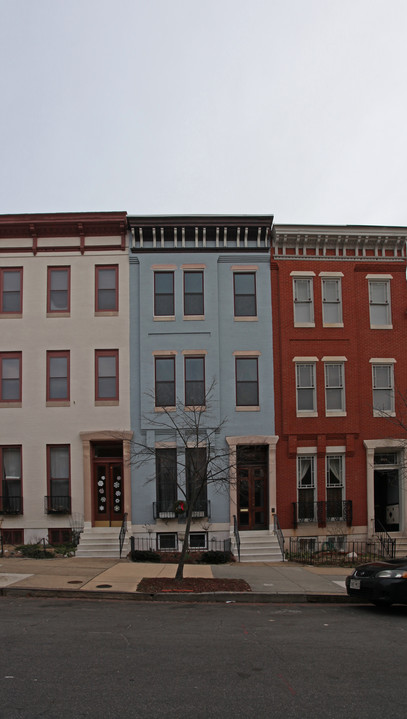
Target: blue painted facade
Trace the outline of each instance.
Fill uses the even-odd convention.
[[[130,217],[130,383],[131,426],[134,442],[154,447],[175,447],[176,435],[157,426],[160,416],[154,405],[155,375],[155,358],[163,356],[175,358],[176,401],[184,402],[185,357],[204,356],[206,392],[213,382],[213,388],[203,420],[208,428],[216,427],[225,420],[216,440],[218,449],[233,452],[239,444],[267,445],[269,450],[267,503],[265,523],[269,526],[275,498],[275,461],[273,370],[272,326],[269,247],[272,217]],[[180,532],[182,528],[177,518],[162,519],[153,517],[156,498],[155,463],[153,459],[141,467],[132,467],[132,506],[131,531],[135,537],[154,537],[156,533]],[[191,531],[208,532],[208,547],[211,539],[221,540],[229,537],[233,513],[239,510],[235,481],[228,492],[210,484],[208,488],[210,515],[195,521]],[[250,368],[258,367],[258,403],[254,406],[237,406],[236,391],[236,360],[249,359]],[[184,314],[184,272],[202,272],[204,280],[204,310],[202,315],[190,317]],[[154,273],[174,273],[174,312],[164,317],[154,315]],[[234,276],[242,274],[255,284],[255,314],[251,316],[237,316]]]

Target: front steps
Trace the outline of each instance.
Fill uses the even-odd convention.
[[[281,562],[283,559],[277,537],[273,532],[266,530],[264,531],[243,531],[239,532],[240,540],[240,562]],[[232,543],[233,552],[236,558],[238,556],[234,538],[233,536]]]
[[[396,540],[396,549],[395,558],[402,558],[407,557],[407,536],[401,534],[397,532],[389,532],[390,537]]]
[[[120,554],[119,537],[120,527],[86,527],[80,536],[80,541],[76,551],[76,557],[83,557],[120,558]],[[129,534],[127,531],[122,550],[122,558],[125,558],[130,551],[130,543]]]

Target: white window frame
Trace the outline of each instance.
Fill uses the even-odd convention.
[[[369,275],[368,278],[369,304],[369,311],[370,325],[371,329],[392,329],[391,304],[390,277],[373,276]],[[376,307],[386,308],[386,321],[379,324],[374,316]],[[385,298],[382,300],[374,296],[373,288],[377,285],[381,285],[385,287]]]
[[[294,321],[294,327],[315,327],[314,312],[313,280],[313,274],[306,273],[302,274],[298,273],[293,274],[293,299]],[[305,281],[308,285],[307,299],[303,300],[298,298],[298,288],[297,283]],[[308,307],[308,320],[303,320],[298,318],[298,311],[303,308]]]
[[[370,360],[372,367],[372,390],[373,412],[373,416],[380,417],[395,416],[395,403],[394,380],[394,369],[395,359],[384,359],[374,358]],[[377,393],[375,401],[375,392],[387,392],[389,396],[389,408],[379,408],[375,406],[377,399]],[[376,369],[382,368],[387,366],[389,383],[387,386],[382,385],[382,386],[377,385],[377,373]]]
[[[327,417],[332,416],[346,416],[345,387],[345,366],[344,361],[340,359],[336,360],[333,358],[329,361],[325,359],[324,364],[325,395],[325,413]],[[328,408],[328,394],[330,390],[340,390],[341,394],[341,406],[336,408]],[[328,382],[329,367],[333,366],[337,366],[341,368],[341,375],[339,385],[329,385]]]
[[[341,277],[336,275],[328,276],[330,275],[321,276],[322,314],[323,312],[323,326],[328,327],[343,327],[342,302],[342,286]],[[337,290],[336,291],[336,301],[328,300],[326,297],[326,283],[336,283]],[[328,321],[325,315],[328,309],[333,306],[337,307],[337,319],[333,322]]]
[[[306,417],[314,417],[318,416],[317,407],[316,384],[316,366],[317,358],[294,358],[295,366],[296,396],[296,412],[297,416]],[[299,409],[299,399],[301,390],[312,390],[313,405],[312,409]],[[300,385],[300,368],[304,366],[310,366],[312,369],[311,385]]]
[[[327,453],[325,463],[326,504],[326,515],[327,521],[344,521],[344,509],[343,505],[345,490],[345,455],[342,453],[336,452],[338,453]],[[341,512],[340,516],[331,516],[328,512],[328,504],[329,500],[328,493],[329,489],[341,489]],[[330,481],[330,461],[333,459],[340,459],[340,482],[331,484]]]

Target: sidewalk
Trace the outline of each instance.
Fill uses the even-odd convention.
[[[0,558],[0,595],[5,596],[59,596],[77,598],[101,598],[149,601],[224,601],[264,602],[349,602],[345,588],[345,577],[353,571],[347,568],[303,566],[288,562],[272,563],[251,563],[223,565],[185,565],[184,576],[197,577],[240,578],[246,580],[252,589],[251,593],[223,593],[156,595],[152,596],[136,592],[139,581],[144,577],[175,577],[177,564],[134,563],[125,559],[121,560],[100,558],[73,558],[55,559]]]

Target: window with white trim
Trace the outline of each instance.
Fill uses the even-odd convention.
[[[372,364],[373,399],[373,406],[374,412],[394,413],[394,375],[393,364],[384,364]]]
[[[390,292],[390,280],[369,280],[369,299],[370,321],[370,326],[373,328],[377,328],[391,326],[391,315]]]
[[[314,324],[313,288],[313,279],[310,277],[295,277],[293,281],[294,307],[294,323],[297,325],[304,325]]]
[[[302,455],[297,457],[297,481],[298,503],[298,521],[313,521],[315,516],[315,457],[312,455],[308,456]]]
[[[325,363],[325,393],[326,411],[327,413],[342,412],[345,410],[344,375],[344,363]]]
[[[344,480],[344,459],[343,455],[327,455],[326,460],[326,491],[327,505],[326,516],[329,521],[340,521],[344,519],[343,506]]]
[[[297,406],[297,413],[316,412],[316,396],[315,373],[315,363],[296,363],[296,384]]]
[[[337,325],[342,324],[342,303],[341,282],[341,278],[324,278],[322,281],[322,298],[323,320],[323,325]]]

